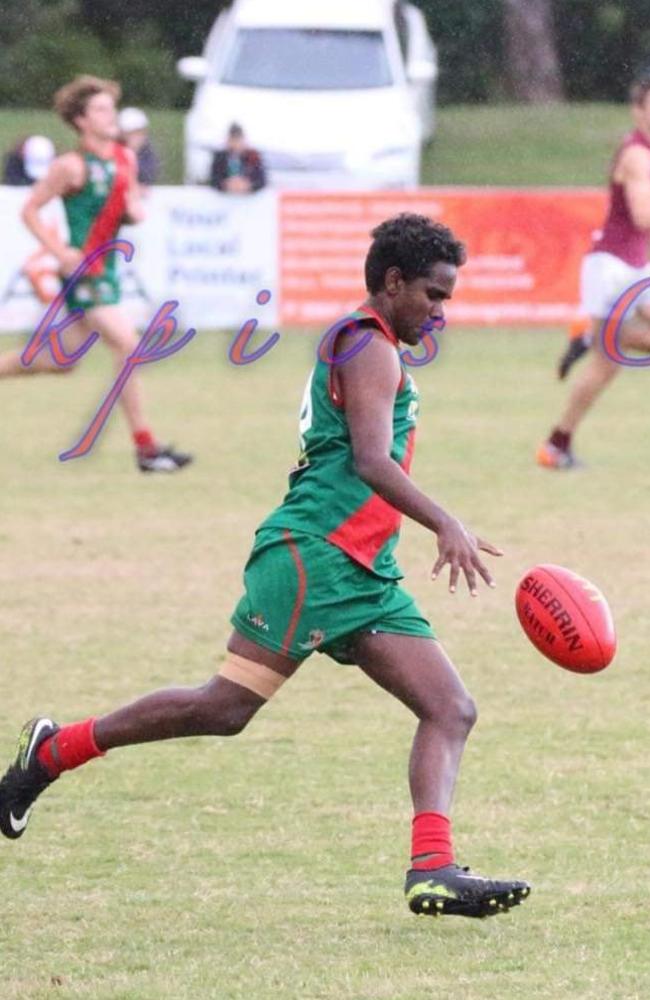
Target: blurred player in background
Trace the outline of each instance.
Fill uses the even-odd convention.
[[[47,136],[33,135],[17,144],[5,157],[2,183],[7,185],[20,186],[32,185],[36,181],[45,176],[56,153],[53,142]]]
[[[583,261],[581,277],[582,314],[589,317],[589,327],[578,330],[560,363],[560,376],[564,377],[576,361],[589,349],[590,357],[588,365],[575,381],[566,408],[547,439],[538,449],[537,462],[544,467],[568,469],[577,464],[572,448],[573,435],[591,406],[616,375],[621,367],[607,356],[601,343],[601,331],[618,297],[637,281],[650,275],[648,244],[650,237],[650,70],[633,84],[630,91],[631,107],[635,129],[625,137],[615,155],[610,175],[608,210],[602,232]],[[619,342],[622,350],[650,351],[650,296],[646,293],[640,296],[622,326]]]
[[[42,179],[35,184],[23,210],[23,220],[35,237],[59,262],[61,275],[68,278],[92,251],[114,238],[123,222],[136,223],[144,218],[136,180],[134,154],[116,141],[118,133],[116,103],[121,93],[118,83],[81,75],[59,90],[54,99],[55,109],[63,120],[78,132],[79,148],[55,159]],[[139,338],[135,326],[119,306],[121,293],[115,254],[100,256],[65,294],[68,309],[82,308],[84,315],[63,334],[69,353],[84,342],[92,331],[97,331],[113,353],[118,371],[137,346]],[[148,425],[143,412],[141,381],[138,373],[133,371],[121,393],[120,398],[136,450],[136,463],[143,472],[172,472],[191,462],[191,456],[160,445]],[[0,355],[0,377],[69,370],[57,366],[44,349],[27,368],[23,365],[18,351]],[[57,232],[40,217],[40,210],[57,196],[62,198],[70,235],[70,244],[65,244]]]
[[[438,537],[433,579],[449,564],[452,592],[462,573],[474,597],[479,578],[494,586],[479,550],[500,556],[500,550],[479,539],[414,485],[409,476],[418,408],[418,392],[400,357],[399,342],[416,346],[424,331],[443,316],[443,302],[451,297],[465,250],[449,230],[422,216],[405,214],[377,226],[366,261],[366,304],[332,328],[307,383],[300,413],[301,453],[283,502],[260,526],[244,575],[245,591],[232,617],[234,628],[220,673],[200,688],[162,689],[108,715],[60,727],[42,717],[27,723],[20,737],[17,759],[0,782],[0,830],[11,839],[23,835],[32,802],[59,775],[117,747],[184,736],[238,734],[310,654],[318,650],[342,663],[357,664],[373,681],[404,703],[418,718],[408,771],[413,805],[411,869],[407,872],[405,891],[410,910],[423,914],[449,913],[481,918],[517,905],[530,892],[526,882],[489,880],[455,864],[449,814],[462,752],[475,719],[475,706],[455,669],[413,599],[398,584],[402,576],[394,556],[403,513]]]
[[[120,110],[118,117],[118,123],[120,134],[120,140],[134,153],[137,163],[137,181],[144,186],[156,184],[160,168],[159,160],[151,141],[149,133],[149,120],[144,111],[136,107],[127,107]]]

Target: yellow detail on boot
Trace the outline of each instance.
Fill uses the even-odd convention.
[[[432,880],[427,880],[429,881],[416,883],[406,894],[406,898],[409,903],[420,896],[425,895],[431,895],[439,897],[454,899],[458,898],[457,894],[450,888],[442,884],[437,884]]]

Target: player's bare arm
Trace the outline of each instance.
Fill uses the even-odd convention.
[[[615,174],[615,179],[624,185],[626,200],[632,221],[638,229],[650,231],[650,151],[640,145],[631,145],[622,155]]]
[[[494,555],[502,555],[501,551],[489,543],[476,538],[457,519],[448,513],[414,485],[410,478],[391,456],[394,402],[401,378],[399,359],[394,347],[381,334],[375,334],[362,350],[335,370],[345,408],[357,473],[371,488],[404,514],[436,534],[439,553],[432,574],[434,580],[446,564],[450,565],[449,588],[455,591],[460,571],[464,574],[472,597],[477,594],[477,574],[491,587],[495,582],[478,554],[480,549]],[[350,349],[349,338],[340,336],[339,353]]]
[[[26,226],[39,242],[59,260],[64,276],[73,272],[82,258],[81,251],[66,244],[41,218],[40,210],[55,198],[64,196],[83,187],[85,171],[83,160],[75,151],[62,155],[54,160],[46,176],[35,184],[22,210],[22,218]]]

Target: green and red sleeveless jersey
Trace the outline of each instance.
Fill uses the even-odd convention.
[[[85,151],[80,152],[85,164],[86,178],[84,186],[78,191],[64,197],[63,202],[70,235],[70,245],[80,249],[86,257],[103,244],[113,239],[116,235],[126,211],[126,198],[129,181],[129,160],[124,147],[116,143],[111,157],[104,159]],[[113,275],[116,268],[115,253],[100,256],[84,273],[92,276]]]
[[[300,458],[289,479],[290,489],[281,504],[260,527],[276,527],[319,536],[341,549],[352,559],[379,576],[398,580],[402,575],[393,557],[401,522],[401,513],[369,487],[356,473],[344,401],[337,397],[332,376],[332,366],[319,357],[306,385],[300,413]],[[391,456],[408,473],[411,464],[418,407],[418,394],[414,381],[402,366],[402,377],[394,402]],[[378,329],[398,350],[397,338],[381,317],[368,307],[363,307],[349,317],[349,322]],[[344,330],[347,324],[345,320],[335,324],[338,331]]]

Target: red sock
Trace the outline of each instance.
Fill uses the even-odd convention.
[[[152,433],[148,428],[133,432],[133,439],[137,449],[146,454],[151,454],[155,453],[157,446],[156,441]]]
[[[454,857],[451,839],[451,831],[450,820],[444,815],[433,812],[425,812],[414,815],[412,829],[412,868],[418,870],[432,870],[454,863]]]
[[[64,771],[70,770],[80,766],[90,760],[105,754],[96,745],[94,737],[94,729],[95,719],[91,718],[83,721],[62,727],[57,733],[45,740],[38,750],[37,757],[39,761],[54,778]]]

